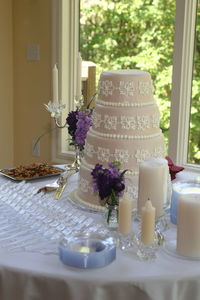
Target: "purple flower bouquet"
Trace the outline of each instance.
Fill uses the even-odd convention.
[[[101,202],[102,200],[102,205],[106,205],[108,208],[107,223],[109,224],[111,216],[112,210],[114,207],[118,207],[119,203],[119,199],[122,195],[125,188],[124,174],[128,170],[120,171],[119,166],[120,168],[120,163],[115,161],[108,164],[109,168],[103,168],[103,166],[99,164],[96,164],[94,169],[91,171],[93,186],[93,190],[98,193],[100,200]]]

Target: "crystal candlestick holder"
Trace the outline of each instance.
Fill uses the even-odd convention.
[[[158,237],[156,231],[155,233],[155,237],[153,243],[149,244],[144,244],[141,239],[141,234],[140,234],[137,236],[135,236],[135,240],[134,238],[136,249],[136,254],[139,259],[144,260],[151,260],[156,258],[156,253],[159,247]]]
[[[160,232],[164,232],[169,229],[169,225],[170,221],[169,219],[169,215],[165,213],[165,214],[160,217],[156,220],[156,230]]]
[[[126,234],[118,233],[117,238],[116,237],[118,247],[123,251],[125,251],[131,249],[135,246],[135,236],[133,232],[128,233],[130,234]]]

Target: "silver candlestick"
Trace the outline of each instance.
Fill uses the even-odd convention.
[[[65,104],[61,104],[58,102],[53,102],[51,101],[47,103],[49,104],[44,104],[47,110],[51,113],[51,117],[53,118],[55,123],[57,127],[61,129],[66,127],[67,126],[67,122],[66,120],[64,124],[59,123],[59,119],[62,113],[62,111],[65,107],[66,106]],[[75,146],[75,159],[73,163],[65,165],[66,169],[68,169],[78,171],[79,169],[81,158],[81,152],[79,148]],[[83,98],[81,97],[78,98],[80,99],[75,99],[75,101],[77,108],[81,106],[83,102]]]

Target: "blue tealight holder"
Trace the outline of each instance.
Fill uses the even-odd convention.
[[[87,269],[85,268],[94,268],[103,267],[113,262],[116,258],[116,244],[114,238],[96,234],[92,233],[76,235],[66,238],[62,239],[59,245],[59,256],[61,261],[65,264],[74,267]]]
[[[172,187],[172,194],[170,212],[170,219],[173,224],[177,224],[178,202],[178,200],[181,195],[186,194],[187,194],[189,198],[190,194],[200,194],[200,181],[197,179],[198,180],[179,181],[173,184]]]

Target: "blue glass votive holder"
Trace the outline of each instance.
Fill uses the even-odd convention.
[[[190,194],[200,194],[200,180],[196,179],[198,180],[191,180],[179,181],[173,184],[172,187],[172,194],[170,210],[170,219],[173,224],[177,224],[178,205],[178,200],[180,196],[184,194],[188,194],[188,198]]]
[[[116,258],[116,244],[114,238],[96,234],[93,233],[89,234],[84,234],[76,235],[66,238],[62,239],[59,245],[59,256],[61,261],[65,264],[74,267],[87,269],[85,268],[94,268],[103,267],[113,262]]]

